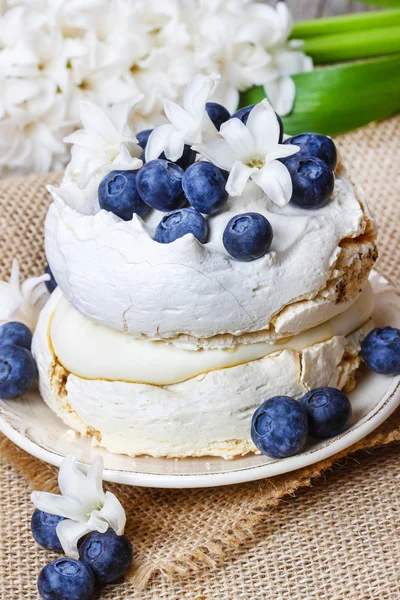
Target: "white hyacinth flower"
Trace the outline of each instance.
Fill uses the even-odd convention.
[[[102,483],[103,467],[103,461],[101,457],[96,457],[91,464],[86,475],[79,470],[76,457],[66,455],[60,467],[58,479],[59,488],[62,495],[35,491],[31,494],[31,499],[36,508],[42,511],[66,518],[58,524],[56,531],[62,547],[67,557],[79,559],[78,542],[83,536],[93,531],[104,533],[111,527],[118,535],[122,535],[125,529],[126,519],[125,511],[116,496],[110,492],[104,492]]]
[[[40,310],[50,296],[44,283],[51,278],[47,273],[37,277],[28,278],[20,285],[20,273],[18,260],[14,259],[9,282],[0,281],[0,324],[12,321],[18,321],[24,323],[33,331],[36,325]]]
[[[249,179],[256,183],[272,201],[280,207],[284,207],[290,200],[292,193],[292,183],[288,168],[277,159],[291,156],[300,150],[298,146],[279,143],[280,127],[274,110],[266,99],[253,108],[249,115],[246,126],[237,118],[229,120],[221,126],[219,139],[207,140],[204,144],[194,145],[194,149],[207,159],[220,168],[230,172],[226,186],[227,192],[232,196],[241,196]]]
[[[143,99],[143,95],[139,95],[130,102],[114,104],[108,113],[89,101],[82,101],[80,105],[80,117],[84,128],[77,131],[66,137],[63,141],[74,144],[71,161],[67,168],[66,179],[77,181],[79,188],[83,189],[88,186],[93,176],[101,170],[103,176],[108,172],[116,169],[135,170],[140,168],[143,164],[140,158],[143,149],[139,146],[133,129],[128,125],[129,115],[133,107]]]
[[[183,99],[183,107],[167,99],[163,103],[165,113],[170,123],[162,125],[153,130],[149,138],[146,148],[146,161],[157,159],[163,151],[170,161],[176,161],[182,156],[185,144],[201,143],[204,132],[211,136],[216,135],[217,131],[206,112],[206,103],[212,94],[219,80],[219,75],[204,76],[199,73],[191,82],[185,91]]]

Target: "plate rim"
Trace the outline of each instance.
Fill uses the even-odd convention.
[[[189,474],[151,473],[104,468],[103,479],[109,482],[144,487],[178,489],[218,487],[260,480],[290,472],[306,467],[326,459],[357,443],[381,425],[395,410],[400,404],[400,377],[388,378],[388,388],[384,395],[371,411],[358,421],[349,429],[334,438],[325,441],[323,445],[288,458],[274,460],[265,464],[243,467],[228,471],[220,471],[211,473],[203,472],[196,474]],[[5,420],[0,411],[0,431],[19,447],[38,459],[54,466],[59,467],[65,455],[44,448],[24,435]],[[77,461],[81,466],[88,467],[87,462]],[[207,456],[201,459],[206,460]]]

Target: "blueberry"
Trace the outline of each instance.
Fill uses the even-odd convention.
[[[0,326],[0,346],[7,345],[15,345],[20,346],[28,350],[31,350],[32,336],[31,330],[27,326],[19,322],[13,321],[4,324]]]
[[[336,147],[331,138],[317,133],[304,133],[288,138],[283,144],[292,144],[300,146],[300,154],[305,157],[315,157],[321,159],[328,165],[331,170],[335,169],[337,162],[337,154]]]
[[[179,208],[184,203],[184,196],[182,186],[182,179],[184,172],[182,168],[172,162],[160,159],[156,159],[147,163],[139,170],[137,178],[137,188],[141,197],[146,204],[154,209],[166,212]]]
[[[312,157],[308,158],[294,155],[287,159],[281,160],[288,169],[291,176],[293,187],[292,197],[290,201],[292,204],[304,209],[317,209],[322,207],[327,204],[331,197],[334,186],[334,176],[332,171],[321,159]]]
[[[118,536],[112,529],[108,529],[105,533],[93,532],[88,535],[84,540],[79,549],[80,559],[93,571],[95,578],[97,584],[102,585],[115,582],[122,579],[132,564],[133,552],[131,543],[126,536]]]
[[[157,242],[167,244],[191,232],[202,244],[206,242],[208,234],[208,225],[205,219],[199,212],[192,208],[183,208],[171,212],[164,216],[158,225],[155,232],[155,239]]]
[[[400,330],[388,326],[383,328],[376,328],[369,333],[363,341],[361,347],[361,354],[365,362],[370,369],[378,373],[388,375],[396,375],[400,374]]]
[[[81,561],[68,558],[58,558],[43,568],[39,574],[38,583],[38,590],[40,595],[43,600],[89,600],[93,597],[95,586],[95,579],[93,573],[90,568]]]
[[[5,345],[0,347],[0,398],[7,399],[11,399],[19,397],[25,394],[35,381],[36,377],[36,365],[30,352],[26,349],[22,347],[14,345]]]
[[[350,422],[352,414],[352,409],[351,404],[347,396],[341,391],[337,389],[328,387],[321,387],[308,392],[300,401],[308,416],[309,430],[310,436],[321,439],[325,439],[333,437],[343,432],[348,426]]]
[[[195,162],[196,157],[196,153],[190,146],[185,144],[182,156],[176,161],[169,161],[177,165],[185,171],[189,166]],[[141,159],[145,165],[146,162],[145,153],[144,150],[141,155]],[[168,160],[164,152],[157,158],[163,160]],[[147,139],[146,144],[147,146]]]
[[[189,166],[195,162],[196,157],[196,153],[190,146],[185,144],[183,153],[181,158],[179,158],[176,162],[175,160],[175,164],[182,168],[184,170],[186,170]],[[160,158],[165,159],[167,158],[165,156],[163,152]]]
[[[299,402],[287,396],[276,396],[264,402],[255,412],[252,419],[251,432],[251,436],[254,443],[260,452],[273,458],[283,458],[291,456],[299,452],[305,444],[308,432],[308,425],[306,412]]]
[[[234,258],[238,260],[248,262],[261,257],[267,253],[271,245],[273,236],[272,228],[268,220],[262,215],[258,213],[251,212],[239,214],[230,219],[223,233],[223,244],[228,253]]]
[[[228,110],[223,106],[215,102],[206,102],[206,110],[211,120],[214,124],[218,131],[219,131],[222,124],[230,119],[230,114]]]
[[[34,512],[31,519],[31,529],[33,537],[38,544],[44,548],[57,552],[62,552],[63,550],[56,531],[57,526],[64,518],[41,511],[37,509]]]
[[[255,106],[255,104],[253,104],[243,108],[234,113],[231,118],[237,118],[239,119],[246,125],[248,118],[249,114],[251,111]],[[280,117],[277,113],[275,113],[278,121],[280,130],[279,135],[279,143],[281,143],[283,139],[283,136],[284,130],[282,121]]]
[[[202,213],[209,214],[213,214],[219,211],[225,204],[228,198],[228,194],[225,189],[226,182],[220,170],[214,165],[210,163],[201,161],[191,165],[183,175],[182,184],[186,196],[193,208]]]
[[[46,281],[45,284],[49,293],[51,293],[55,290],[58,285],[51,270],[49,265],[47,265],[45,269],[45,273],[49,275],[50,275],[50,280]]]
[[[101,208],[115,214],[125,221],[130,221],[135,213],[144,218],[150,209],[148,205],[144,203],[139,194],[137,188],[137,181],[138,171],[133,171],[115,170],[106,175],[101,182],[98,189],[98,195],[99,203]]]
[[[237,118],[242,121],[242,123],[246,125],[248,118],[249,115],[251,111],[255,106],[255,104],[253,104],[240,109],[233,114],[231,118]]]
[[[136,134],[136,137],[138,141],[138,144],[144,149],[146,148],[149,137],[153,130],[154,129],[146,129]]]

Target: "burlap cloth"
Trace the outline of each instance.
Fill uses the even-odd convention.
[[[299,471],[264,481],[224,488],[197,490],[159,490],[110,485],[125,506],[128,516],[127,532],[135,549],[134,571],[126,583],[103,591],[99,598],[121,600],[145,598],[157,600],[272,599],[277,600],[340,599],[368,600],[400,598],[399,555],[400,467],[396,440],[400,440],[400,413],[399,409],[388,421],[366,439],[338,457]],[[9,600],[37,598],[36,577],[41,567],[52,558],[51,554],[37,547],[30,538],[29,523],[32,507],[28,498],[32,488],[56,490],[56,471],[19,450],[4,438],[0,442],[1,459],[0,468],[0,598]],[[341,154],[353,173],[362,183],[380,226],[380,260],[378,269],[400,285],[400,177],[399,168],[400,116],[342,137],[338,141]],[[19,257],[24,275],[41,273],[44,264],[42,226],[49,199],[43,184],[58,181],[57,174],[0,182],[1,263],[0,279],[8,275],[12,258]]]

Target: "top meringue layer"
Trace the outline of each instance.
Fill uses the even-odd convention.
[[[46,254],[53,273],[65,297],[82,314],[104,326],[129,333],[136,338],[175,339],[184,334],[190,338],[188,345],[202,347],[202,340],[225,334],[236,337],[247,333],[272,330],[272,320],[283,308],[290,313],[291,305],[303,299],[312,299],[326,286],[341,252],[341,240],[359,237],[367,229],[366,212],[359,199],[362,195],[344,175],[337,175],[332,199],[326,206],[316,211],[305,211],[290,205],[280,208],[265,197],[257,186],[250,183],[240,198],[230,198],[224,211],[210,218],[210,239],[202,246],[191,233],[170,244],[159,244],[151,238],[161,215],[154,210],[146,223],[136,215],[128,223],[105,211],[92,215],[85,215],[71,208],[61,197],[62,189],[49,188],[55,202],[50,208],[46,221]],[[271,222],[274,233],[271,251],[260,259],[249,263],[237,262],[225,252],[222,242],[222,232],[231,216],[246,211],[260,212]],[[343,311],[345,306],[332,302],[329,313],[296,320],[299,324],[297,332],[317,324]],[[280,326],[281,334],[285,336],[285,326]]]

